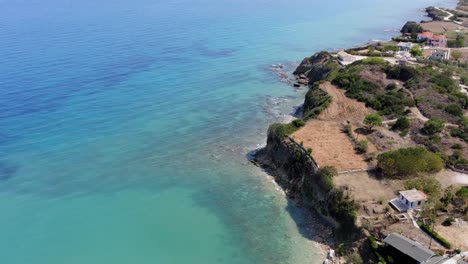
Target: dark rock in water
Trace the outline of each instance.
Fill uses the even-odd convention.
[[[17,166],[11,165],[4,162],[0,161],[0,181],[8,180],[9,179],[13,177],[16,172],[18,168]]]
[[[301,86],[300,84],[296,83],[295,82],[293,86],[297,88]]]
[[[294,72],[295,75],[299,75],[299,77],[303,76],[309,80],[308,84],[309,83],[313,83],[324,79],[334,70],[338,70],[342,68],[342,67],[338,62],[336,58],[334,58],[329,52],[323,51],[312,56],[304,59]]]

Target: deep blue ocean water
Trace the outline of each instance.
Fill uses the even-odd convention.
[[[0,0],[0,261],[7,264],[26,263],[48,264],[97,263],[321,263],[317,246],[303,235],[309,224],[307,214],[289,204],[268,176],[247,161],[246,154],[265,143],[266,131],[269,124],[287,119],[295,106],[301,103],[305,90],[296,90],[284,83],[269,69],[271,64],[283,63],[290,72],[294,63],[322,48],[331,50],[358,44],[374,39],[388,39],[408,20],[422,20],[421,8],[432,4],[453,5],[454,0],[373,1],[261,0],[146,0],[126,1]]]

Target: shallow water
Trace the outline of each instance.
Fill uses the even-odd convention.
[[[316,245],[303,236],[309,220],[302,211],[289,204],[268,177],[246,160],[246,153],[264,144],[268,125],[288,118],[294,107],[301,103],[305,90],[295,90],[284,83],[269,68],[271,64],[282,63],[292,70],[292,64],[320,49],[336,49],[358,44],[373,39],[389,39],[405,20],[422,20],[421,7],[434,3],[450,4],[454,1],[377,1],[322,1],[308,0],[286,1],[244,0],[232,2],[224,0],[114,1],[0,0],[0,235],[0,260],[7,263],[321,263]]]

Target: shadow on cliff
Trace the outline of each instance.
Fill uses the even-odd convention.
[[[287,201],[287,205],[285,209],[290,215],[296,225],[297,229],[302,236],[307,239],[316,242],[332,247],[334,246],[335,240],[333,234],[333,230],[321,216],[314,209],[304,207],[299,200],[297,200],[286,193],[287,191],[285,193]],[[273,178],[278,185],[284,190],[288,189],[275,179],[277,179],[276,170],[265,163],[257,161],[256,156],[261,149],[256,149],[246,154],[246,158],[256,166]]]

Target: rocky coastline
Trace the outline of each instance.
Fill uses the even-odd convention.
[[[299,143],[287,135],[283,134],[276,124],[271,126],[268,131],[267,145],[254,153],[252,162],[266,170],[284,191],[288,197],[298,205],[309,209],[316,218],[317,224],[313,227],[324,231],[321,235],[313,238],[327,254],[327,259],[331,252],[338,250],[343,241],[352,241],[352,249],[364,257],[371,252],[365,243],[367,235],[357,228],[352,213],[340,211],[342,207],[351,207],[358,206],[346,196],[346,190],[335,188],[327,185],[327,180],[323,175],[323,170],[315,161],[312,154]],[[342,67],[328,51],[322,51],[302,60],[293,73],[295,81],[290,80],[289,84],[295,87],[306,87],[310,89],[305,98],[304,103],[297,115],[305,120],[315,118],[327,105],[317,105],[317,100],[311,100],[309,95],[314,89],[314,84],[327,80],[331,72]],[[429,8],[425,10],[431,18],[435,20],[441,19],[434,15],[433,9]],[[333,263],[345,263],[340,260],[335,258]]]

